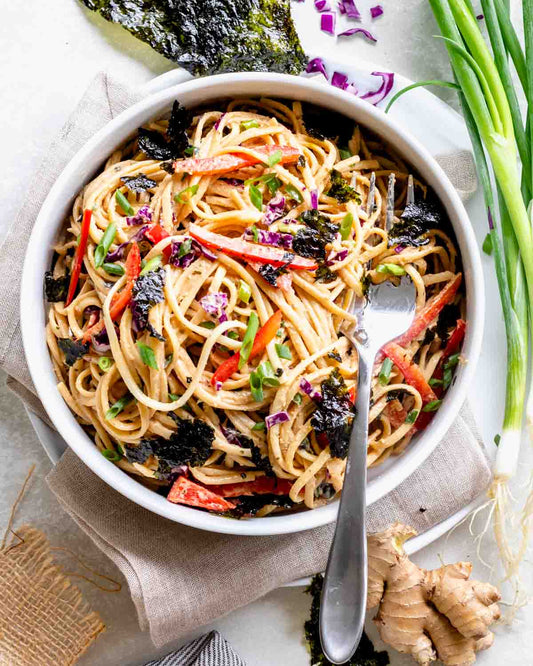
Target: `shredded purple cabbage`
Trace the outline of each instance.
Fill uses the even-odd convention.
[[[242,447],[242,443],[239,437],[240,433],[234,429],[221,426],[221,429],[225,437],[229,443],[237,446]]]
[[[350,36],[359,33],[363,34],[366,38],[373,42],[377,42],[377,39],[367,30],[363,28],[351,28],[337,34],[337,36]]]
[[[104,353],[110,350],[111,346],[110,345],[108,334],[105,326],[102,331],[92,337],[92,343],[93,347],[97,353]]]
[[[335,33],[335,23],[336,15],[331,12],[325,12],[321,14],[321,30],[327,33],[334,35]]]
[[[313,209],[317,209],[318,207],[318,194],[317,190],[313,190],[311,193],[311,206]]]
[[[405,248],[406,250],[405,246],[401,245],[397,245],[394,249],[395,253],[400,254]]]
[[[344,248],[338,252],[333,252],[328,256],[327,261],[328,266],[332,265],[337,262],[343,261],[348,255],[348,249]]]
[[[315,9],[319,12],[331,11],[331,7],[327,1],[328,0],[314,0]]]
[[[370,91],[360,97],[364,99],[374,105],[378,104],[385,99],[392,89],[394,82],[394,73],[388,72],[377,72],[372,72],[372,76],[378,76],[382,78],[382,82],[378,89],[374,91]]]
[[[227,316],[224,309],[228,306],[228,298],[226,293],[222,292],[215,292],[213,293],[209,293],[200,300],[200,304],[207,314],[217,317],[220,323],[227,321]]]
[[[108,252],[105,259],[106,262],[115,262],[124,258],[124,254],[127,247],[133,242],[138,242],[142,240],[146,232],[150,226],[149,224],[145,224],[127,241],[118,245],[113,251]]]
[[[262,230],[256,230],[257,238],[259,243],[267,245],[289,249],[292,249],[293,235],[288,233],[275,232]],[[247,228],[244,233],[244,239],[248,241],[254,241],[254,234],[250,228]]]
[[[145,205],[140,208],[135,214],[134,216],[126,218],[126,222],[128,226],[135,226],[143,224],[147,222],[152,222],[152,216],[153,214],[149,206]]]
[[[284,196],[279,192],[268,202],[265,213],[262,220],[262,223],[268,226],[280,218],[284,216],[285,205],[286,201]]]
[[[348,77],[344,73],[335,71],[332,76],[331,85],[338,88],[345,90],[348,85]]]
[[[235,178],[223,178],[225,179],[220,179],[224,182],[229,185],[235,187],[242,188],[244,184],[243,181]]]
[[[267,416],[265,419],[266,428],[269,429],[274,426],[288,421],[290,420],[289,414],[285,411],[281,411]]]
[[[373,19],[375,19],[382,15],[383,15],[384,11],[382,6],[381,5],[377,5],[375,6],[370,8],[370,12],[372,20]]]
[[[225,111],[214,124],[214,129],[218,131],[221,122],[226,114]]]
[[[341,0],[338,5],[339,10],[341,14],[346,14],[347,18],[360,19],[361,16],[360,12],[356,6],[354,0]]]
[[[203,256],[212,261],[217,259],[217,255],[203,246],[194,239],[190,239],[189,237],[184,237],[183,241],[173,241],[171,244],[171,254],[169,258],[169,263],[177,267],[184,268],[188,267],[201,256]],[[187,253],[180,256],[180,250],[183,243],[191,240],[190,250]]]
[[[309,61],[305,71],[308,73],[314,73],[319,72],[323,74],[327,80],[328,78],[327,72],[322,58],[317,57]]]
[[[322,396],[319,392],[314,390],[312,384],[305,378],[301,378],[299,385],[300,389],[313,400],[319,402],[322,400]]]

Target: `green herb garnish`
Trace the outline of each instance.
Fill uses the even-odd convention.
[[[172,402],[174,402],[178,400],[180,396],[177,395],[172,393],[168,393],[168,399]]]
[[[147,345],[139,341],[136,344],[140,354],[142,362],[146,365],[156,370],[159,370],[156,359],[154,351]]]
[[[416,420],[420,411],[412,409],[408,414],[405,420],[405,422],[409,424],[413,424]]]
[[[301,405],[303,398],[302,394],[298,392],[299,393],[296,393],[292,400],[295,404],[300,405]]]
[[[352,213],[348,213],[343,219],[340,224],[339,230],[342,240],[347,240],[349,237],[352,229],[353,221],[353,217]]]
[[[261,431],[265,430],[266,426],[266,425],[264,421],[261,421],[254,424],[251,429],[253,431]]]
[[[390,375],[392,368],[393,364],[390,358],[385,358],[382,365],[380,372],[378,376],[379,382],[383,386],[388,384],[390,380]]]
[[[256,185],[250,183],[249,188],[249,194],[251,202],[259,211],[262,211],[263,201],[263,197],[261,192]]]
[[[289,197],[295,201],[300,205],[303,201],[303,196],[299,189],[290,184],[286,184],[288,185],[285,185],[285,191]]]
[[[263,386],[279,386],[280,384],[279,380],[274,371],[273,367],[269,361],[262,362],[255,371],[251,373],[249,383],[250,381],[251,392],[254,399],[258,402],[263,401]]]
[[[283,155],[281,150],[278,149],[267,158],[267,164],[269,167],[273,167],[281,161]]]
[[[240,280],[239,284],[238,295],[239,299],[245,303],[249,303],[252,293],[251,288],[244,280]]]
[[[106,421],[116,417],[134,398],[131,393],[128,393],[115,402],[107,411],[105,415]]]
[[[390,275],[397,276],[401,276],[406,274],[406,270],[403,267],[393,263],[385,263],[379,264],[376,268],[376,272],[380,274]]]
[[[260,126],[258,122],[255,120],[246,120],[248,121],[243,121],[240,123],[240,127],[241,131],[243,131],[254,128],[258,128]]]
[[[104,271],[111,275],[121,276],[124,275],[125,271],[124,267],[117,263],[102,263],[102,267]]]
[[[94,256],[95,258],[95,266],[98,268],[102,266],[108,253],[110,247],[115,237],[116,233],[116,225],[112,221],[107,227],[97,247],[96,247]]]
[[[111,449],[105,449],[101,451],[102,455],[108,460],[112,462],[117,462],[121,459],[121,455],[117,452]]]
[[[140,275],[144,275],[151,271],[154,271],[162,265],[162,255],[157,255],[145,263],[145,264],[140,273]]]
[[[184,204],[189,203],[191,198],[196,194],[199,188],[199,184],[194,184],[184,189],[174,196],[174,201],[177,203]],[[188,195],[187,199],[184,198],[185,195]]]
[[[134,210],[128,200],[125,196],[120,190],[116,190],[115,197],[118,204],[123,211],[127,216],[134,216]]]
[[[215,328],[216,324],[212,321],[204,321],[199,324],[200,326],[211,330]]]
[[[246,363],[250,355],[257,332],[259,328],[259,320],[256,313],[252,312],[249,317],[247,327],[239,353],[239,359],[238,370],[242,369]]]
[[[114,362],[115,361],[111,358],[107,357],[101,357],[98,361],[98,365],[100,369],[104,372],[107,372],[113,366]]]
[[[279,358],[282,358],[288,360],[292,360],[292,355],[290,350],[288,346],[283,344],[277,343],[276,342],[275,347],[276,351]]]
[[[423,407],[422,411],[427,412],[434,412],[438,410],[442,402],[442,400],[438,399],[439,400],[435,400],[428,403]]]

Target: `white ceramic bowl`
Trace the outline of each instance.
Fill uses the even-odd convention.
[[[24,264],[21,295],[21,323],[25,353],[33,381],[48,415],[63,438],[89,468],[111,486],[136,503],[160,515],[180,523],[215,532],[245,535],[269,535],[301,531],[330,523],[336,519],[338,502],[312,510],[245,520],[231,520],[184,506],[171,504],[163,497],[145,488],[103,457],[76,421],[58,391],[45,339],[46,305],[43,298],[43,276],[50,264],[53,243],[79,189],[94,176],[110,153],[149,120],[160,117],[168,111],[174,99],[189,107],[228,97],[267,95],[307,101],[345,114],[391,143],[435,191],[445,208],[455,231],[463,262],[466,286],[468,327],[463,352],[468,362],[458,368],[456,381],[448,392],[442,406],[428,429],[415,438],[404,453],[369,472],[367,503],[371,504],[391,491],[409,476],[427,457],[446,433],[462,405],[479,355],[484,317],[484,293],[479,252],[467,214],[454,188],[442,170],[426,149],[381,111],[349,94],[304,78],[278,74],[247,73],[220,75],[186,82],[148,97],[122,113],[94,136],[73,158],[55,183],[45,201],[34,226]]]

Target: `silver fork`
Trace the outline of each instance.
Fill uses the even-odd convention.
[[[346,334],[358,351],[359,360],[358,387],[355,405],[356,414],[353,421],[343,487],[334,538],[330,552],[323,587],[320,614],[320,632],[322,647],[327,658],[334,664],[344,664],[356,650],[361,638],[366,610],[367,580],[366,525],[365,519],[366,505],[366,469],[368,430],[368,419],[371,389],[372,370],[376,354],[382,346],[407,330],[413,320],[415,309],[415,287],[409,278],[403,277],[398,287],[389,282],[370,286],[364,303],[358,300],[354,303],[353,308],[359,316],[357,326]]]

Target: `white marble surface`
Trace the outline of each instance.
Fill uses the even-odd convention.
[[[118,27],[90,15],[76,0],[56,0],[52,2],[10,2],[2,0],[0,30],[0,78],[2,85],[1,117],[3,168],[0,193],[0,240],[4,236],[25,193],[26,182],[38,164],[40,154],[44,151],[95,74],[103,68],[132,85],[141,85],[173,65]],[[438,32],[426,0],[382,0],[386,14],[371,25],[380,40],[376,46],[356,37],[339,42],[319,31],[318,18],[310,0],[292,5],[305,49],[320,53],[335,51],[336,57],[373,61],[417,80],[446,76],[447,62],[441,45],[431,37]],[[33,482],[19,515],[19,524],[30,521],[46,531],[54,545],[68,546],[101,572],[121,580],[120,573],[60,509],[43,480],[50,466],[17,399],[2,387],[0,393],[0,526],[6,523],[10,507],[31,463],[38,465]],[[302,638],[302,626],[308,611],[308,599],[299,588],[277,590],[263,599],[217,621],[213,626],[220,630],[250,666],[306,666],[309,662]],[[140,632],[127,588],[118,594],[104,594],[82,582],[85,594],[100,612],[109,628],[79,663],[94,666],[124,666],[141,664],[158,654],[147,635]],[[471,399],[485,437],[490,443],[501,418],[504,375],[503,334],[491,262],[484,259],[489,302],[483,355]],[[499,627],[495,647],[479,656],[479,664],[517,666],[533,663],[526,638],[533,633],[533,613],[530,608],[521,612],[512,628]],[[477,575],[486,579],[488,572],[479,562],[466,525],[416,555],[416,561],[426,567],[438,567],[441,556],[449,562],[472,557]],[[481,208],[469,210],[480,240],[485,234]],[[396,655],[390,659],[393,666],[412,663],[410,659]],[[484,554],[488,562],[494,561],[494,549],[488,541]],[[376,2],[359,0],[358,4],[363,11]],[[65,567],[71,571],[74,563],[64,560]],[[376,635],[368,622],[372,638]]]

